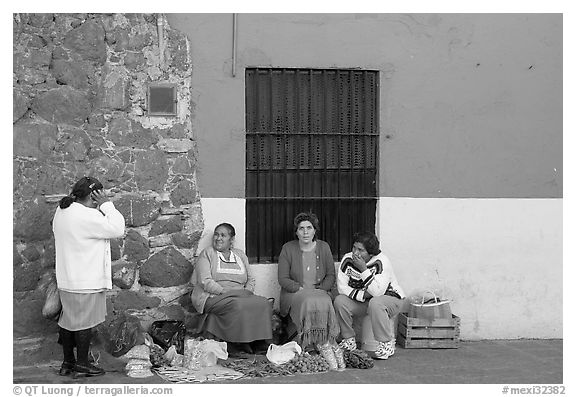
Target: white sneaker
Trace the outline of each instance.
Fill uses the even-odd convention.
[[[345,338],[339,343],[339,347],[343,350],[351,351],[357,349],[357,345],[356,342],[355,337],[351,337],[349,338]]]
[[[378,347],[374,354],[374,358],[377,359],[387,359],[395,353],[395,339],[390,340],[392,341],[384,342],[378,342]]]

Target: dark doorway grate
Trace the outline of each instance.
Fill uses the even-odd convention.
[[[366,70],[253,68],[246,70],[246,244],[250,260],[259,262],[276,261],[283,244],[294,237],[292,223],[296,213],[312,210],[320,219],[320,232],[318,237],[328,242],[336,260],[351,250],[353,232],[364,230],[374,230],[377,192],[376,184],[378,157],[378,72]]]

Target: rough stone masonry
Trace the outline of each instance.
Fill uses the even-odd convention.
[[[160,14],[13,14],[13,275],[14,336],[56,331],[56,323],[42,318],[41,309],[44,302],[43,286],[55,266],[54,240],[51,229],[51,220],[60,197],[68,194],[73,183],[84,175],[95,176],[111,191],[114,204],[126,218],[127,233],[124,238],[111,241],[114,288],[109,294],[107,323],[120,316],[136,316],[145,329],[156,319],[186,319],[191,315],[188,294],[195,253],[203,228],[203,219],[195,173],[197,153],[191,127],[190,85],[192,69],[187,40],[184,35],[171,29]],[[150,83],[173,83],[177,88],[177,115],[173,117],[151,117],[147,115],[147,90]]]

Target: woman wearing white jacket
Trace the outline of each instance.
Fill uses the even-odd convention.
[[[111,271],[111,260],[109,239],[123,237],[125,228],[124,217],[108,199],[102,190],[104,186],[94,177],[82,177],[73,187],[71,194],[61,200],[53,219],[53,230],[55,238],[56,258],[56,278],[62,304],[62,311],[58,320],[60,337],[63,348],[64,358],[59,375],[95,376],[104,374],[104,370],[89,363],[88,355],[92,334],[92,328],[105,321],[106,311],[106,290],[112,288]],[[76,358],[73,352],[76,345]]]

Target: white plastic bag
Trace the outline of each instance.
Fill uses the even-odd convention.
[[[218,358],[225,360],[228,358],[227,346],[227,342],[218,342],[214,340],[210,339],[206,339],[201,342],[200,348],[201,352],[199,359],[201,367],[208,367],[216,365]]]
[[[283,364],[289,361],[297,354],[301,354],[302,348],[294,340],[283,345],[279,345],[271,344],[268,349],[266,356],[269,361],[275,364]]]
[[[170,363],[169,365],[175,367],[179,367],[183,366],[183,355],[177,353],[175,345],[171,345],[164,355],[164,359]]]
[[[200,368],[213,366],[217,364],[217,359],[220,358],[226,360],[228,357],[227,346],[227,342],[220,342],[210,339],[198,340],[200,339],[187,338],[184,342],[184,353],[183,366],[188,369],[196,370]]]

